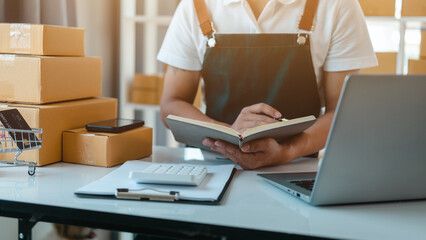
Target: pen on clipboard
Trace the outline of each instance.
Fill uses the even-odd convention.
[[[167,201],[177,201],[180,199],[180,195],[178,191],[163,191],[152,188],[133,189],[123,188],[117,188],[115,194],[116,198],[121,199],[142,200],[146,200]],[[148,191],[146,190],[150,190],[156,192],[158,193],[151,193],[141,192],[144,191]]]

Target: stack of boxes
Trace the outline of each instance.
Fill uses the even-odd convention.
[[[396,0],[373,0],[375,1],[367,0],[358,0],[365,15],[368,16],[395,16],[396,4]],[[422,16],[426,16],[426,1],[422,0],[402,0],[401,16],[413,16],[417,17]]]
[[[420,59],[418,60],[409,60],[408,65],[408,73],[411,74],[426,74],[426,30],[423,30],[421,34],[420,54]]]
[[[376,55],[378,62],[378,66],[370,68],[363,69],[362,68],[360,72],[364,74],[396,74],[397,60],[397,53],[395,52],[377,52]]]
[[[420,58],[419,60],[409,60],[408,65],[408,74],[426,74],[426,29],[423,29],[421,35]],[[426,0],[403,0],[402,5],[401,16],[418,17],[426,17]]]
[[[135,103],[151,104],[156,105],[160,103],[164,82],[163,76],[153,75],[135,74],[131,90],[131,101]]]
[[[88,123],[117,118],[117,100],[112,98],[105,98],[101,97],[102,72],[101,59],[93,57],[84,57],[84,29],[54,26],[23,24],[0,24],[0,111],[15,108],[20,112],[31,127],[43,129],[43,141],[41,149],[25,151],[20,155],[20,159],[36,163],[41,166],[62,160],[62,133],[67,130],[84,127]],[[13,161],[14,153],[0,155],[0,161]]]
[[[426,1],[424,0],[402,0],[402,3],[401,16],[415,16],[417,17],[422,16],[426,16]]]
[[[396,8],[396,0],[377,0],[373,1],[369,0],[358,0],[365,15],[368,16],[387,16],[394,17]],[[382,73],[395,74],[396,72],[397,53],[393,52],[386,53],[376,53],[379,62],[379,66],[372,68],[362,70],[361,73]],[[401,17],[426,17],[426,0],[402,0]],[[408,74],[426,74],[426,31],[422,31],[422,38],[420,50],[420,60],[409,60],[408,65]]]
[[[358,0],[360,4],[365,16],[395,16],[395,0],[373,0],[375,1],[369,0]]]
[[[386,16],[395,17],[395,0],[378,0],[374,1],[368,0],[358,0],[360,4],[365,16]],[[379,65],[372,68],[362,69],[360,73],[369,74],[396,74],[397,56],[397,52],[377,52],[376,54],[378,61]]]

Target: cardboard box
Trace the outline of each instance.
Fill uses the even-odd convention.
[[[134,160],[149,156],[152,154],[152,128],[146,127],[142,127],[116,134],[112,133],[107,133],[89,132],[84,128],[77,129],[73,130],[65,131],[63,135],[63,161],[67,162],[91,165],[106,167],[111,167],[123,163],[128,160]]]
[[[363,69],[361,69],[361,73],[366,74],[396,74],[397,58],[397,53],[395,52],[378,52],[376,54],[378,61],[379,65],[375,67]]]
[[[164,85],[164,79],[162,76],[152,75],[135,74],[134,80],[132,85],[131,94],[131,102],[137,103],[159,105],[160,103]],[[196,96],[194,100],[194,104],[197,108],[201,107],[202,98],[202,94],[201,83],[199,85]]]
[[[160,103],[161,96],[158,96],[158,94],[156,90],[146,90],[136,89],[132,89],[131,94],[131,101],[135,103],[148,104],[159,105]]]
[[[358,0],[360,4],[365,16],[395,16],[395,0]]]
[[[135,74],[133,82],[133,88],[148,89],[153,89],[157,90],[161,88],[162,90],[163,82],[163,77],[159,75],[149,75],[139,74]]]
[[[85,56],[85,30],[80,28],[75,28],[58,26],[29,24],[16,24],[0,23],[0,53],[8,53],[23,54],[40,55],[75,56]]]
[[[33,103],[40,104],[100,96],[102,91],[102,67],[101,58],[87,57],[57,57],[37,56],[15,55],[6,55],[0,54],[0,101]]]
[[[420,53],[420,57],[422,58],[426,58],[426,30],[421,32],[421,36]]]
[[[401,16],[426,16],[426,1],[424,0],[402,0],[402,7]]]
[[[426,74],[426,59],[422,60],[409,60],[408,65],[408,73],[411,74]]]
[[[164,81],[162,76],[152,75],[135,74],[134,79],[132,86],[131,93],[131,101],[136,103],[149,104],[159,104],[161,99]]]
[[[42,149],[23,151],[19,158],[27,161],[36,162],[38,166],[54,163],[62,160],[62,135],[63,131],[84,127],[88,123],[111,119],[117,117],[117,100],[112,98],[93,98],[89,99],[41,105],[14,104],[0,103],[0,111],[3,110],[16,108],[25,119],[31,128],[43,128],[42,141]],[[0,154],[0,161],[13,161],[14,153]]]

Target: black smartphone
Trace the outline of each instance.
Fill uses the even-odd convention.
[[[114,133],[118,133],[144,126],[144,121],[140,120],[123,119],[117,118],[118,119],[113,119],[92,123],[90,123],[86,125],[86,129],[91,132],[101,132]]]

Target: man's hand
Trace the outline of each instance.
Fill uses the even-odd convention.
[[[243,108],[235,121],[232,125],[231,128],[241,133],[250,128],[267,124],[277,122],[274,118],[279,118],[283,116],[279,111],[268,105],[263,103],[259,103]]]
[[[206,138],[203,142],[204,145],[210,147],[210,149],[218,152],[226,156],[236,163],[240,165],[244,169],[249,170],[254,169],[265,166],[269,166],[283,164],[292,160],[291,153],[291,149],[289,145],[285,144],[279,144],[272,138],[266,138],[252,141],[243,145],[241,149],[237,146],[224,141],[211,139],[212,138]]]

